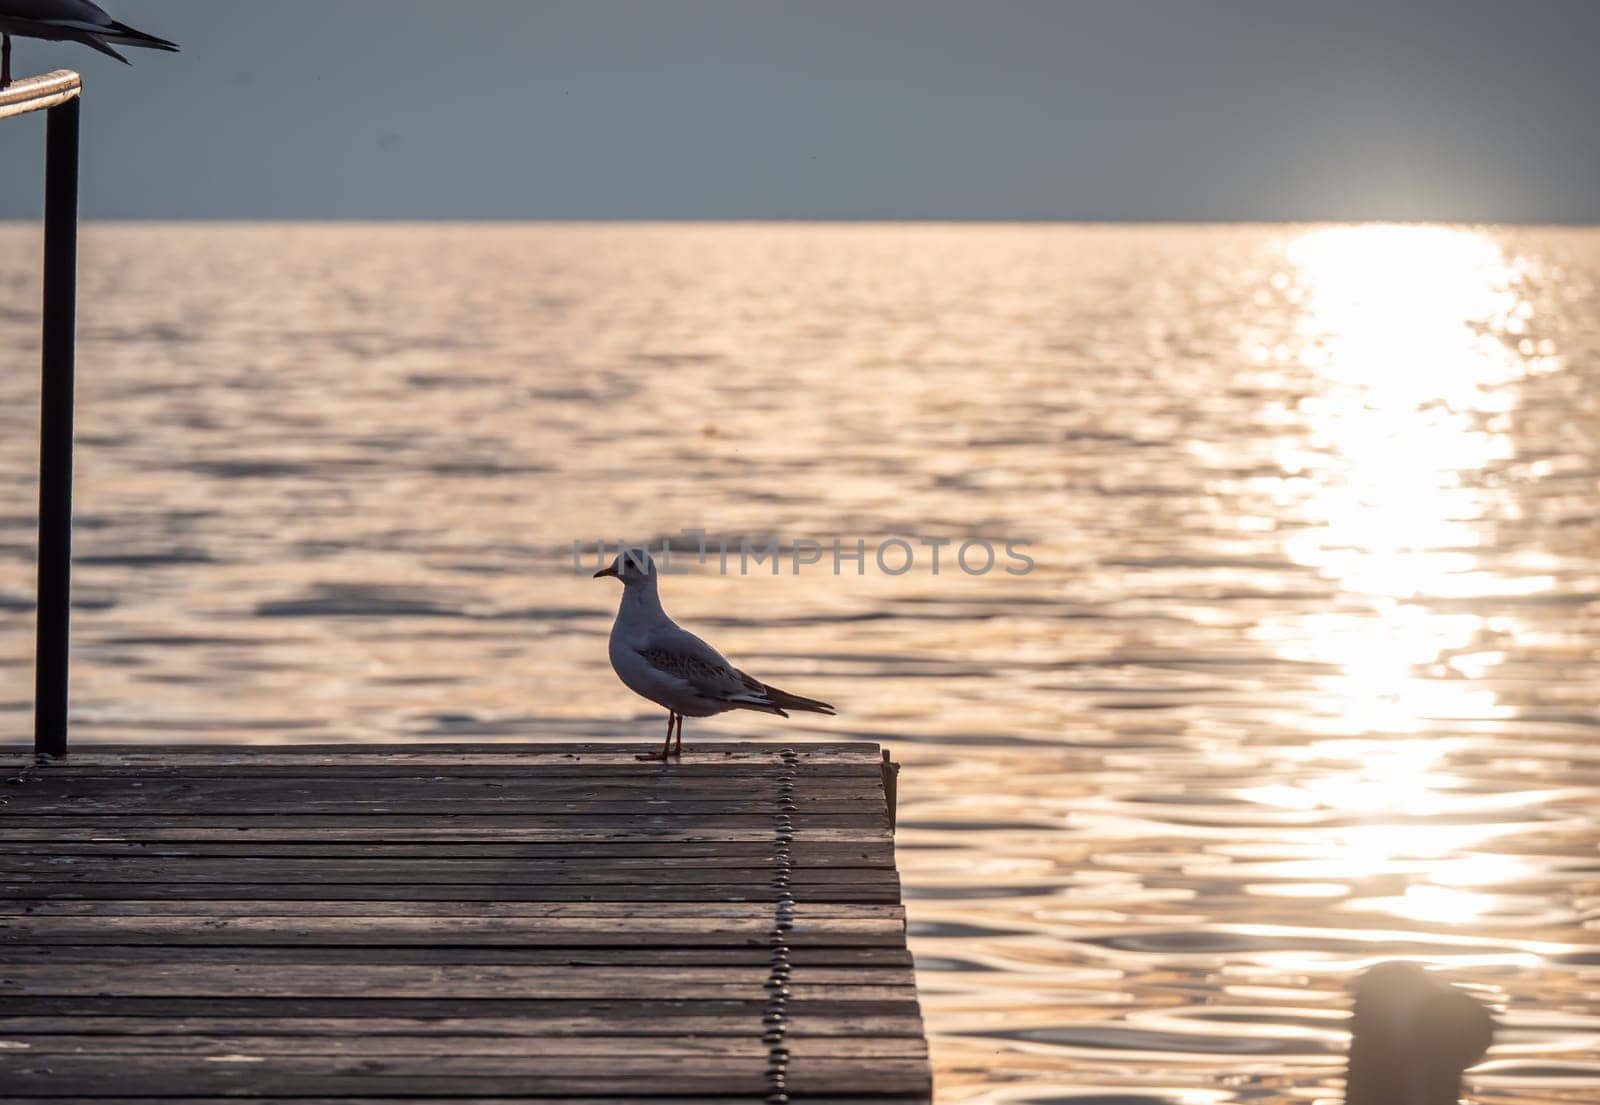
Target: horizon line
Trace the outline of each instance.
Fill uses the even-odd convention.
[[[225,225],[275,224],[326,225],[487,225],[611,226],[616,225],[665,226],[897,226],[946,227],[975,226],[1151,228],[1174,227],[1205,228],[1319,226],[1436,226],[1538,229],[1600,229],[1600,220],[1415,218],[1395,217],[1336,217],[1306,218],[1268,217],[1245,219],[1166,217],[1119,218],[937,217],[807,217],[591,216],[436,216],[384,215],[370,216],[284,215],[251,216],[80,215],[80,224]],[[0,226],[43,223],[41,216],[0,216]]]

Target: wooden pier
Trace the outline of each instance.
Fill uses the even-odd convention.
[[[221,1101],[289,1102],[565,1101],[620,1104],[666,1098],[750,1102],[928,1102],[931,1078],[894,862],[888,769],[876,745],[703,745],[668,765],[635,761],[636,748],[612,744],[203,747],[77,747],[66,761],[35,767],[31,749],[0,751],[0,1099],[14,1102]]]

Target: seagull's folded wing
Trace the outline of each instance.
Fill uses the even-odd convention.
[[[0,5],[5,15],[39,22],[69,25],[79,30],[100,31],[110,30],[114,22],[107,12],[87,0],[5,0]]]
[[[724,703],[730,708],[741,708],[783,714],[763,684],[735,668],[713,648],[701,639],[675,625],[667,625],[651,631],[636,650],[648,665],[660,673],[681,681],[693,694],[710,702]]]

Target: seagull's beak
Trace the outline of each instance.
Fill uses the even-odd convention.
[[[616,577],[620,578],[619,574],[613,566],[601,569],[595,572],[592,578],[612,577]]]

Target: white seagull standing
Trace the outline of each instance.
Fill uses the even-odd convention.
[[[638,758],[663,760],[682,751],[682,720],[684,716],[707,717],[740,708],[788,717],[788,709],[834,715],[834,707],[824,702],[795,695],[765,684],[733,666],[709,644],[676,625],[664,611],[658,595],[656,566],[644,549],[623,550],[609,565],[594,576],[619,578],[625,587],[610,637],[609,654],[614,671],[629,689],[669,710],[667,739],[661,751]],[[676,749],[672,747],[675,725],[677,737]]]
[[[11,84],[10,62],[12,35],[52,41],[73,41],[81,43],[127,64],[127,59],[114,48],[112,44],[172,51],[180,49],[175,43],[137,30],[115,20],[91,0],[0,0],[0,90]]]

